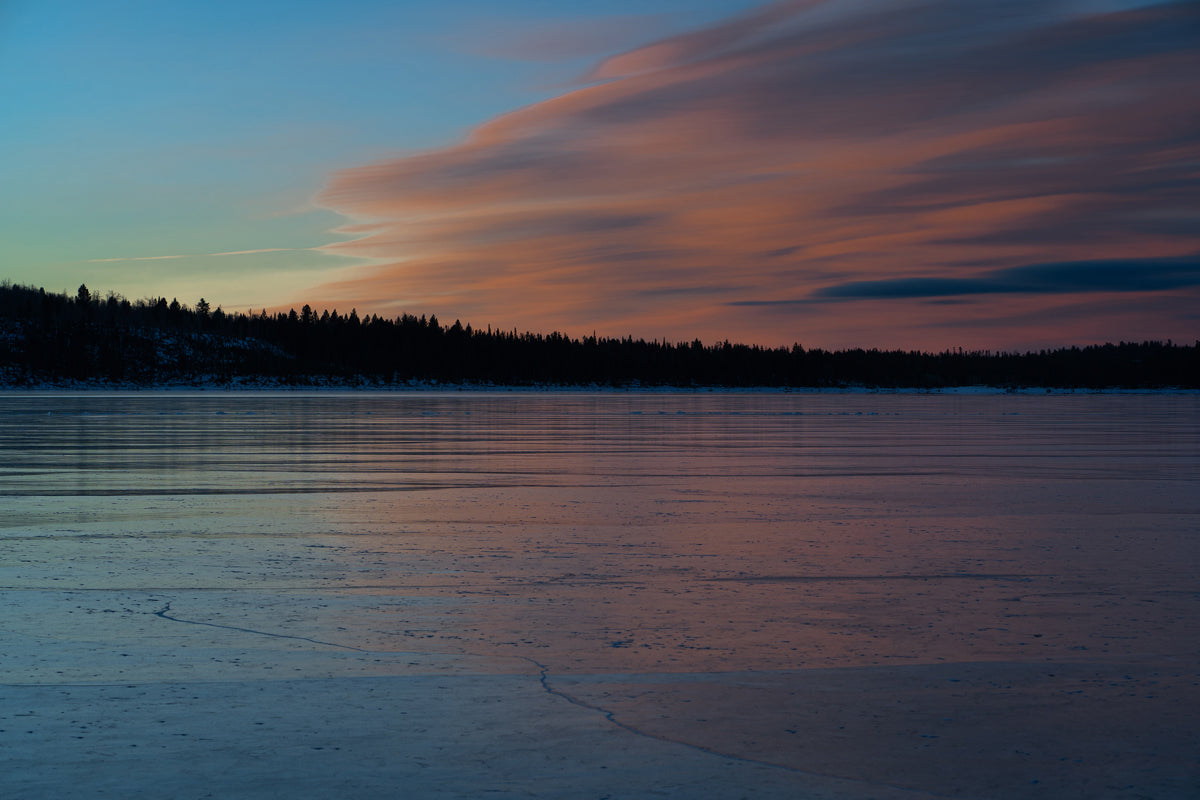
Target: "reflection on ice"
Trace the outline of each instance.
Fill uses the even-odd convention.
[[[0,396],[1,487],[0,624],[17,643],[5,656],[0,683],[317,679],[426,674],[533,675],[587,707],[602,708],[647,735],[770,764],[951,794],[957,785],[991,797],[1024,796],[1031,779],[1010,759],[967,758],[949,739],[978,746],[987,727],[1015,740],[1040,713],[1045,796],[1066,796],[1075,772],[1133,769],[1087,732],[1118,702],[1126,732],[1156,741],[1151,780],[1112,774],[1137,790],[1169,798],[1188,783],[1181,753],[1196,740],[1195,726],[1169,742],[1149,724],[1164,708],[1132,698],[1162,692],[1181,721],[1200,709],[1196,686],[1200,592],[1192,575],[1200,553],[1200,399],[1194,396],[953,396],[645,394],[64,394]],[[854,687],[869,686],[873,703],[890,692],[908,712],[869,716]],[[987,721],[957,713],[963,703],[986,711]],[[1024,722],[1003,710],[1024,704]]]
[[[459,598],[456,615],[429,624],[452,650],[506,655],[528,644],[560,659],[555,668],[579,670],[771,669],[952,659],[1077,658],[1106,630],[1102,650],[1125,655],[1174,652],[1191,618],[1180,611],[1151,628],[1106,612],[1090,623],[1094,598],[1117,591],[1171,605],[1191,601],[1173,592],[1190,585],[1200,428],[1196,397],[993,397],[769,395],[204,394],[5,396],[0,404],[6,510],[0,532],[10,545],[45,539],[41,547],[76,552],[73,584],[85,589],[104,570],[106,585],[195,586],[173,570],[211,574],[202,583],[234,589],[279,580],[365,592]],[[411,638],[392,629],[392,607],[380,607],[369,629],[341,618],[342,637],[383,650]],[[174,549],[171,563],[154,562],[163,546]]]

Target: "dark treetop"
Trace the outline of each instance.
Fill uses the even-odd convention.
[[[446,327],[433,317],[405,315],[392,319],[309,309],[272,314],[229,314],[201,299],[193,308],[162,298],[130,302],[118,295],[96,298],[82,285],[74,296],[0,283],[0,386],[85,383],[92,385],[162,385],[179,384],[391,386],[423,381],[503,385],[802,387],[860,386],[937,388],[961,386],[1095,388],[1200,388],[1200,342],[1187,346],[1158,342],[1109,344],[1022,353],[945,351],[938,354],[896,350],[856,349],[834,352],[800,346],[769,348],[724,342],[712,345],[595,337],[572,339],[560,333],[538,334],[474,329],[457,321]]]

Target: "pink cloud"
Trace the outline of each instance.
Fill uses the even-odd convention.
[[[832,299],[843,284],[904,279],[971,279],[998,269],[1053,262],[1162,258],[1200,253],[1200,109],[1200,50],[1193,32],[1200,16],[1194,4],[1167,4],[1118,13],[1070,14],[1057,4],[1022,0],[975,5],[954,1],[863,3],[781,2],[711,28],[650,45],[597,66],[596,83],[489,121],[458,146],[337,172],[319,202],[349,217],[357,238],[325,249],[376,260],[345,280],[312,288],[306,300],[391,314],[406,311],[510,328],[689,339],[733,339],[771,344],[1005,347],[1142,336],[1149,329],[1182,340],[1195,333],[1196,287],[1132,288],[1139,312],[1112,314],[1113,284],[1091,291],[1085,283],[1063,288],[1058,299],[1017,291],[949,300],[907,296]],[[980,317],[1011,322],[980,326]]]

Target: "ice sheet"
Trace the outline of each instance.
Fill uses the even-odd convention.
[[[401,781],[413,796],[495,796],[868,797],[1187,797],[1200,780],[1200,588],[1193,574],[1200,551],[1200,397],[1184,395],[969,395],[172,393],[0,394],[0,629],[0,766],[20,797],[95,796],[168,782],[172,765],[222,797],[326,797],[335,785],[357,797],[392,797]],[[419,725],[384,711],[408,702]]]

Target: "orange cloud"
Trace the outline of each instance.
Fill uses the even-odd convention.
[[[939,280],[941,289],[1021,266],[1123,259],[1115,269],[1157,270],[1163,258],[1200,253],[1200,115],[1194,101],[1200,87],[1197,5],[1171,3],[1120,12],[1085,14],[1039,0],[852,3],[806,1],[778,3],[714,27],[650,45],[597,66],[592,84],[490,121],[460,145],[335,173],[319,200],[350,219],[356,238],[325,249],[375,261],[342,281],[313,287],[305,300],[390,314],[407,311],[509,328],[709,340],[725,338],[769,344],[1006,347],[1153,336],[1187,339],[1196,332],[1197,287],[1186,280],[1043,283],[1034,292],[1010,281],[1003,292],[839,294],[838,287],[870,281]],[[1126,297],[1125,312],[1113,314],[1114,292]]]

